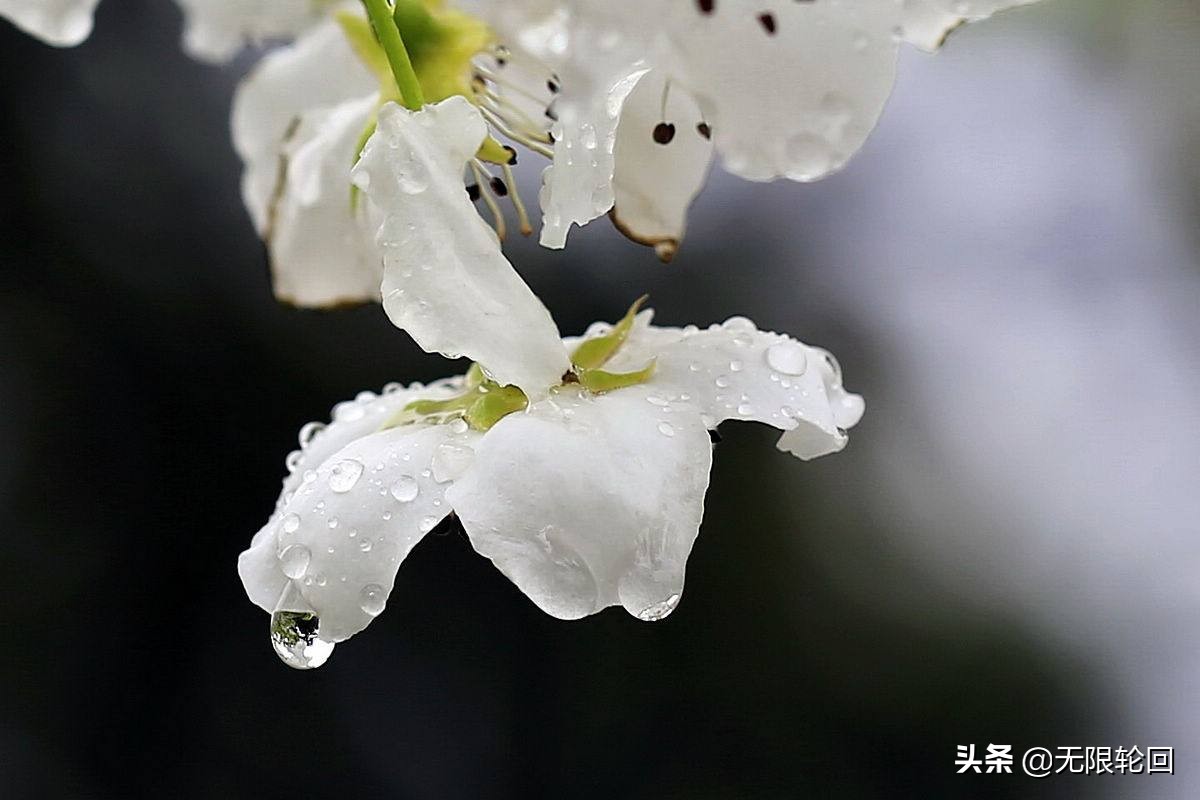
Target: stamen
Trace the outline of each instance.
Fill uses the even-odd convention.
[[[506,237],[506,225],[501,210],[496,202],[489,193],[481,191],[481,195],[493,218],[493,226],[499,240],[503,242]],[[476,183],[481,186],[490,182],[485,179],[486,169],[477,158],[469,163],[475,176]]]
[[[511,167],[507,164],[501,166],[505,179],[512,190],[510,196],[518,217],[519,231],[522,236],[528,236],[532,234],[533,230],[524,204],[522,201]]]

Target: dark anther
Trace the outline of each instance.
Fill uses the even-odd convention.
[[[478,184],[473,183],[466,186],[466,190],[469,197],[472,202],[478,201],[482,195]]]
[[[700,122],[696,127],[698,134],[706,140],[711,140],[711,127],[705,122]]]
[[[553,132],[547,131],[546,136],[549,144],[554,144],[556,141]]]
[[[717,429],[712,429],[708,431],[710,438],[711,444],[717,444],[721,442],[723,438]]]
[[[774,35],[776,31],[776,22],[773,14],[769,13],[763,13],[758,16],[758,20],[769,35]]]
[[[704,14],[710,14],[713,12],[715,4],[715,0],[697,0],[700,12]]]
[[[653,128],[653,138],[655,142],[661,145],[669,144],[673,140],[675,133],[675,127],[672,123],[660,122]]]
[[[495,52],[495,56],[498,66],[502,67],[506,65],[510,54],[508,48],[502,45],[496,48]]]
[[[517,151],[513,147],[505,145],[504,148],[509,155],[507,163],[510,165],[517,165]]]
[[[499,197],[503,197],[507,195],[509,190],[504,181],[497,177],[492,177],[489,183],[492,191]]]
[[[558,116],[552,105],[545,108],[545,116],[551,120],[556,121],[558,120]]]
[[[560,379],[563,384],[575,384],[579,383],[579,378],[573,370],[567,370]]]
[[[556,77],[552,77],[547,80],[547,87],[549,91],[553,94],[557,94],[560,90],[560,86]]]

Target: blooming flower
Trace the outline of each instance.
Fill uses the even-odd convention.
[[[863,411],[862,399],[845,391],[837,364],[828,353],[735,317],[709,329],[656,327],[637,303],[616,326],[596,324],[582,337],[562,341],[547,311],[504,259],[492,230],[477,216],[457,213],[471,204],[462,188],[462,169],[487,133],[479,111],[462,98],[451,98],[417,112],[387,105],[355,171],[355,180],[378,216],[378,245],[384,255],[384,308],[427,349],[471,358],[484,366],[427,387],[394,385],[335,406],[329,426],[305,425],[274,513],[239,559],[239,572],[250,599],[270,614],[274,649],[293,667],[320,666],[334,645],[366,627],[384,608],[401,562],[420,539],[453,513],[478,552],[488,558],[542,610],[561,619],[576,619],[618,604],[642,620],[660,620],[674,610],[682,594],[686,561],[699,530],[713,451],[709,431],[728,418],[762,422],[784,431],[778,447],[805,460],[841,450]]]
[[[688,206],[705,181],[715,150],[721,150],[727,170],[750,179],[815,180],[840,167],[858,150],[878,118],[891,87],[901,40],[932,50],[957,25],[1030,0],[815,2],[749,3],[744,0],[666,0],[652,4],[622,0],[495,0],[458,4],[475,17],[435,0],[399,0],[396,17],[428,102],[462,94],[479,108],[491,134],[469,168],[473,196],[486,202],[502,239],[505,222],[492,195],[512,197],[523,232],[531,229],[508,168],[519,150],[550,157],[540,196],[543,245],[563,247],[570,227],[609,213],[618,228],[670,260],[683,238]],[[246,165],[243,194],[260,235],[268,242],[277,296],[298,305],[324,306],[379,299],[377,259],[359,209],[345,200],[347,175],[381,103],[398,98],[383,54],[352,3],[267,58],[239,89],[233,113],[234,142]]]

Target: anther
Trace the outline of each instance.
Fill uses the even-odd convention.
[[[479,200],[481,195],[481,191],[479,185],[475,183],[473,183],[466,186],[466,191],[471,201],[475,202]]]
[[[653,138],[655,142],[661,145],[669,144],[673,140],[675,133],[675,127],[672,123],[664,122],[657,123],[653,130]]]
[[[705,122],[701,122],[697,124],[696,129],[700,136],[707,140],[711,140],[711,127]]]
[[[713,12],[715,4],[715,0],[698,0],[698,5],[700,12],[707,15]]]
[[[776,23],[774,15],[768,12],[769,13],[763,13],[758,16],[758,20],[769,36],[770,35],[774,35],[776,31]]]
[[[489,182],[489,185],[493,193],[498,197],[504,197],[508,195],[509,191],[507,186],[501,178],[497,177],[492,177]]]
[[[517,151],[512,147],[504,144],[504,149],[509,155],[507,162],[508,165],[516,165],[518,159],[517,155]]]

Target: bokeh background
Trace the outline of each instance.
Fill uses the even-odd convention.
[[[519,241],[508,250],[567,332],[615,315],[645,290],[665,324],[708,323],[738,313],[835,351],[869,409],[847,452],[804,465],[774,451],[771,430],[726,424],[681,607],[663,624],[641,624],[616,609],[570,624],[545,617],[457,535],[426,538],[403,566],[386,614],[313,674],[287,670],[268,647],[266,617],[243,597],[234,560],[271,509],[298,427],[364,388],[443,376],[448,368],[391,328],[377,307],[328,314],[287,309],[272,302],[263,254],[241,205],[227,119],[231,90],[248,60],[220,70],[188,61],[178,50],[180,20],[173,4],[148,0],[102,2],[93,39],[77,50],[55,51],[0,27],[0,642],[0,795],[9,798],[746,798],[1193,798],[1200,795],[1200,631],[1200,82],[1200,6],[1188,0],[1049,0],[956,33],[938,57],[905,52],[896,93],[873,140],[845,172],[816,185],[753,185],[715,174],[677,261],[668,268],[600,222],[577,234],[564,254]],[[1175,746],[1176,776],[956,776],[956,744]]]

